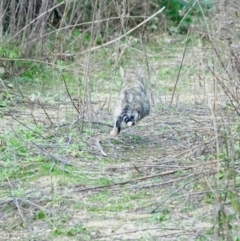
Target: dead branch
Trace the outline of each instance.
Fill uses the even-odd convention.
[[[127,181],[116,183],[100,186],[86,188],[78,190],[75,191],[77,192],[82,192],[86,191],[102,189],[106,188],[110,188],[114,186],[120,186],[141,181],[148,179],[150,179],[162,176],[169,175],[173,174],[180,171],[191,169],[191,167],[185,167],[187,168],[183,168],[169,171],[163,172],[159,174],[149,176],[141,177],[143,178],[132,179]],[[73,186],[76,188],[79,186],[77,185]]]

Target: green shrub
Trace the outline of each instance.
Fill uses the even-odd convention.
[[[175,26],[178,26],[181,22],[181,26],[179,28],[179,33],[186,32],[189,26],[193,21],[194,18],[197,18],[202,17],[203,14],[206,14],[213,5],[213,2],[210,0],[204,0],[200,1],[195,4],[194,4],[196,1],[171,0],[172,1],[166,0],[161,0],[160,3],[160,7],[166,6],[164,7],[166,7],[164,11],[166,18],[172,22]],[[185,15],[189,10],[189,12],[186,17]],[[183,17],[185,19],[182,21]]]

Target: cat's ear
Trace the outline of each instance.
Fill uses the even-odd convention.
[[[122,80],[124,78],[126,73],[125,72],[125,71],[121,65],[120,67],[120,73]]]

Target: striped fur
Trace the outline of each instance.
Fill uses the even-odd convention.
[[[150,113],[150,105],[149,100],[147,96],[145,87],[143,82],[143,78],[136,73],[125,73],[125,77],[123,79],[123,85],[119,95],[114,113],[114,127],[110,134],[112,136],[117,136],[121,130],[121,125],[123,121],[129,126],[133,126],[144,117]]]

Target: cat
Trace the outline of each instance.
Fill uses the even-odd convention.
[[[126,123],[128,127],[129,126],[133,126],[144,117],[150,113],[150,103],[147,95],[146,90],[144,83],[144,78],[139,75],[138,73],[134,72],[127,72],[122,69],[120,69],[121,74],[123,78],[123,83],[122,88],[119,95],[116,103],[116,107],[114,113],[114,125],[113,129],[110,133],[111,136],[116,136],[120,133],[122,121]]]

